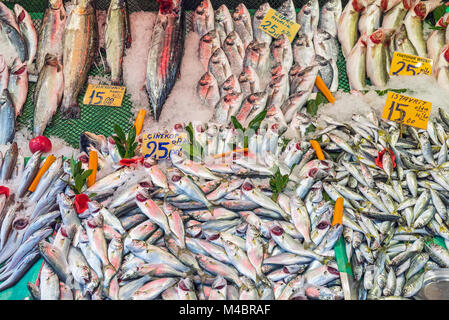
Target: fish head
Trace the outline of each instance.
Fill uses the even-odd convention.
[[[213,53],[210,59],[211,59],[212,63],[219,64],[225,63],[225,62],[227,58],[224,52],[221,48],[217,48]]]
[[[417,3],[413,8],[415,14],[422,20],[424,20],[428,13],[428,8],[425,3],[421,1],[422,2]]]
[[[86,227],[90,229],[101,228],[103,227],[103,224],[104,220],[102,215],[96,215],[98,216],[93,216],[87,219],[86,222]]]
[[[93,147],[98,150],[103,151],[107,151],[107,138],[103,135],[98,135],[91,132],[85,131],[80,136],[80,149],[87,153],[90,147]],[[46,63],[52,66],[58,66],[59,62],[56,56],[47,53],[46,59]]]
[[[444,28],[446,28],[449,24],[449,12],[446,13],[437,21],[436,26],[440,26]]]
[[[73,202],[70,197],[63,193],[61,193],[57,195],[57,201],[59,205],[67,209],[73,209]]]
[[[264,20],[263,19],[268,12],[271,8],[270,4],[267,2],[266,2],[261,5],[260,5],[258,9],[255,13],[255,17],[260,20]]]
[[[445,45],[441,50],[441,54],[440,55],[445,59],[448,64],[449,62],[449,44]]]
[[[215,82],[216,82],[215,78],[213,76],[210,72],[206,72],[200,79],[199,83],[201,87],[202,86],[208,87],[210,86]]]
[[[285,231],[284,230],[279,224],[275,222],[269,228],[270,234],[276,237],[279,237],[283,235]]]
[[[409,10],[413,8],[420,0],[402,0],[404,8],[407,10]]]
[[[232,15],[234,21],[238,21],[243,19],[246,14],[247,10],[246,6],[242,3],[240,3],[235,9]],[[246,9],[246,13],[245,11]]]
[[[49,0],[49,8],[54,9],[52,10],[56,10],[60,9],[63,4],[63,0]]]
[[[14,220],[12,224],[12,228],[16,230],[22,230],[26,228],[29,224],[29,220],[27,217],[19,216]]]
[[[208,8],[209,6],[208,1],[204,0],[200,2],[200,3],[195,10],[195,13],[199,15],[202,15],[208,12]]]
[[[88,207],[89,213],[93,215],[97,213],[101,210],[103,206],[101,204],[96,201],[89,201],[88,203]]]
[[[186,279],[181,279],[178,283],[178,289],[187,292],[194,291],[194,285],[192,279],[188,278],[184,278]]]
[[[27,15],[26,11],[23,8],[23,7],[18,4],[15,4],[13,9],[16,17],[17,22],[19,25],[24,22],[25,19]]]
[[[365,4],[363,0],[352,0],[352,6],[354,9],[354,10],[358,12],[362,12],[365,8]]]
[[[126,5],[126,0],[111,0],[110,4],[110,8],[113,10],[121,9],[125,7]]]
[[[215,21],[219,22],[224,21],[227,15],[226,12],[230,12],[225,4],[222,4],[215,12]]]
[[[213,43],[214,41],[218,41],[218,36],[215,30],[212,30],[202,36],[200,40],[202,42],[209,44]]]
[[[283,48],[290,44],[290,42],[288,38],[285,34],[283,34],[277,38],[274,42],[273,45],[275,48]]]
[[[227,286],[227,283],[223,276],[219,275],[220,276],[217,276],[212,285],[212,288],[217,290],[221,290],[222,289],[226,286]]]

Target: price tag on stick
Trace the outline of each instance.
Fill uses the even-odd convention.
[[[394,52],[392,62],[390,68],[390,75],[407,75],[412,76],[422,74],[431,75],[432,69],[432,59],[429,59],[417,56],[402,53],[398,52]]]
[[[83,104],[89,105],[104,106],[109,106],[120,107],[122,103],[126,87],[122,86],[99,85],[95,84],[89,84],[84,97]]]
[[[161,133],[152,133],[143,135],[142,150],[142,155],[160,160],[163,159],[170,158],[173,153],[179,154],[182,150],[181,145],[188,143],[188,137],[187,133],[173,133],[163,132]]]
[[[403,124],[423,129],[426,129],[432,106],[432,103],[393,92],[389,91],[387,97],[382,116],[382,118]]]
[[[277,38],[283,34],[287,36],[292,43],[297,33],[301,27],[299,24],[294,21],[289,20],[289,19],[275,10],[271,8],[267,13],[261,23],[259,28],[274,38]]]

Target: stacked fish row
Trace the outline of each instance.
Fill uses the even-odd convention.
[[[156,162],[147,158],[143,164],[119,169],[99,180],[84,192],[92,198],[86,211],[80,215],[76,213],[71,192],[59,193],[57,200],[62,220],[53,242],[40,241],[39,250],[45,261],[38,286],[28,284],[35,299],[253,299],[343,299],[343,292],[333,249],[340,236],[344,237],[347,255],[359,284],[359,299],[399,299],[414,297],[421,289],[426,271],[449,267],[449,251],[430,241],[436,235],[448,242],[447,207],[449,203],[449,184],[447,180],[449,115],[440,109],[440,116],[430,121],[427,131],[409,127],[402,134],[397,123],[380,120],[374,111],[364,116],[356,115],[348,123],[341,123],[325,116],[315,119],[297,113],[297,137],[285,145],[277,143],[283,131],[278,126],[262,124],[257,135],[249,138],[249,156],[234,154],[219,160],[210,157],[198,162],[175,156],[170,160]],[[272,177],[277,168],[288,175],[288,182],[282,191],[275,197]],[[343,224],[333,224],[333,200],[344,197]],[[315,160],[315,149],[310,148],[309,139],[319,139],[327,160]],[[195,131],[195,140],[203,146],[210,143],[207,127]],[[83,145],[87,150],[104,142],[90,135],[90,142]],[[215,135],[216,144],[226,144],[223,136]],[[317,126],[317,131],[307,133],[310,124]],[[174,131],[182,132],[185,127],[176,124]],[[231,127],[226,132],[235,132]]]
[[[215,119],[218,123],[227,124],[233,115],[243,124],[248,124],[257,114],[266,109],[269,117],[283,124],[289,123],[295,113],[305,105],[314,87],[316,76],[320,75],[324,82],[331,91],[338,90],[338,75],[337,60],[339,52],[337,37],[337,23],[342,10],[340,0],[331,0],[324,5],[320,13],[318,0],[310,0],[297,14],[292,0],[285,1],[277,11],[292,21],[297,21],[301,27],[297,38],[292,45],[287,36],[283,34],[275,39],[259,28],[270,7],[268,3],[262,4],[252,18],[244,4],[239,4],[231,15],[226,5],[220,6],[215,12],[209,0],[204,0],[195,11],[193,17],[193,28],[201,37],[199,47],[199,58],[205,72],[198,84],[198,93],[204,103],[215,109]]]
[[[446,31],[449,17],[447,13],[436,22],[436,28],[427,36],[425,30],[425,20],[432,11],[442,4],[440,0],[421,1],[417,0],[367,0],[356,0],[348,2],[342,14],[338,24],[338,37],[346,60],[348,80],[352,90],[364,90],[367,76],[374,86],[385,86],[389,78],[390,67],[394,52],[399,52],[433,59],[433,69],[432,74],[438,79],[438,83],[444,88],[449,88],[448,68],[449,54],[447,53],[449,32]]]
[[[59,210],[54,210],[57,195],[65,190],[70,174],[67,167],[68,163],[63,163],[62,157],[57,159],[43,176],[32,193],[28,190],[39,170],[41,163],[42,152],[36,152],[24,166],[24,159],[19,153],[17,145],[14,141],[4,155],[0,154],[0,181],[2,185],[0,195],[0,262],[2,266],[0,270],[0,290],[4,290],[15,285],[40,257],[37,244],[52,234],[57,220],[60,216]]]
[[[15,119],[21,112],[27,98],[28,86],[28,74],[27,67],[35,58],[37,51],[37,35],[30,16],[19,4],[15,4],[13,13],[4,3],[0,2],[0,98],[0,121],[1,125],[0,134],[0,144],[5,144],[14,140],[15,130]]]

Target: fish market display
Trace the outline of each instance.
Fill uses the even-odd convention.
[[[184,21],[184,17],[182,9],[182,0],[173,1],[162,1],[159,10],[155,26],[153,30],[152,39],[148,56],[146,80],[146,87],[156,121],[159,119],[163,106],[175,83],[183,53],[184,31],[183,32]],[[213,20],[204,13],[206,20],[213,25]],[[208,22],[204,21],[205,25]]]
[[[338,88],[338,71],[337,62],[339,51],[337,36],[337,23],[342,11],[340,0],[333,0],[326,3],[320,13],[318,0],[310,0],[297,14],[292,0],[285,1],[277,10],[289,19],[300,23],[301,29],[292,44],[284,34],[275,39],[258,28],[270,7],[268,3],[262,4],[252,18],[245,4],[241,3],[236,7],[232,15],[228,15],[229,10],[224,4],[215,11],[215,27],[211,27],[208,19],[214,12],[206,9],[210,8],[210,1],[203,0],[196,10],[193,19],[194,29],[201,37],[198,54],[206,72],[198,84],[198,93],[205,105],[215,108],[215,120],[221,124],[227,124],[234,115],[240,121],[250,121],[260,110],[267,110],[271,117],[276,117],[283,125],[291,122],[293,114],[303,108],[314,90],[314,84],[317,74],[321,77],[330,91],[335,92]],[[220,96],[216,95],[218,85]],[[229,83],[237,84],[230,88]]]
[[[148,159],[122,167],[105,137],[86,132],[81,141],[82,153],[77,156],[83,167],[88,161],[88,151],[97,150],[101,164],[112,163],[114,169],[81,192],[90,198],[83,206],[67,183],[73,168],[59,157],[42,177],[34,192],[27,191],[42,162],[39,151],[24,166],[14,142],[2,158],[1,179],[5,185],[21,177],[20,186],[9,193],[1,189],[0,260],[6,261],[0,272],[2,289],[12,286],[39,256],[45,259],[38,284],[28,283],[33,299],[198,299],[202,300],[223,299],[345,299],[334,250],[337,240],[342,236],[354,275],[358,299],[406,299],[415,297],[421,289],[426,271],[449,267],[449,251],[443,246],[449,239],[446,208],[449,203],[449,183],[447,179],[449,114],[440,108],[439,116],[430,120],[426,131],[408,127],[401,132],[399,124],[380,119],[375,111],[362,115],[354,115],[352,120],[343,123],[326,116],[314,118],[298,112],[293,115],[290,127],[295,133],[295,139],[283,142],[287,127],[269,118],[262,119],[256,134],[249,136],[247,154],[238,153],[244,142],[230,125],[194,123],[193,137],[204,153],[201,159],[173,155],[169,161]],[[334,223],[334,201],[341,197],[344,205],[342,223]],[[318,160],[309,139],[319,139],[326,160]],[[179,123],[173,130],[182,133],[187,128]],[[287,179],[279,189],[279,174]],[[317,128],[314,132],[306,129],[312,124]]]
[[[390,67],[394,52],[415,55],[433,60],[433,75],[438,79],[438,83],[445,89],[449,89],[447,74],[444,70],[447,59],[444,46],[447,42],[446,32],[449,16],[448,12],[440,18],[428,35],[425,30],[425,20],[433,10],[443,3],[439,0],[413,1],[398,1],[388,0],[384,1],[372,0],[367,1],[355,0],[347,3],[338,22],[338,37],[343,54],[346,59],[346,70],[351,90],[365,90],[367,77],[373,86],[385,86],[389,78]],[[443,71],[440,77],[438,75],[441,68]]]

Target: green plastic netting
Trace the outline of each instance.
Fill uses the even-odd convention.
[[[72,120],[62,120],[61,116],[59,112],[55,115],[51,123],[45,131],[45,135],[50,136],[55,136],[63,139],[71,145],[77,147],[79,143],[79,137],[82,132],[89,131],[99,134],[103,134],[107,136],[112,134],[114,123],[126,128],[131,125],[133,114],[131,110],[133,106],[129,99],[129,95],[126,94],[121,107],[108,107],[84,105],[82,102],[87,85],[86,85],[79,95],[79,103],[81,107],[81,119]],[[40,26],[41,20],[47,4],[47,0],[18,0],[5,2],[11,9],[15,3],[18,3],[29,11],[37,28]],[[35,84],[30,81],[28,97],[22,114],[18,119],[19,128],[23,126],[31,129],[34,109],[32,98],[34,92]],[[152,11],[157,10],[158,6],[156,0],[128,0],[128,5],[130,12],[141,11],[139,10]],[[349,90],[345,67],[345,61],[341,53],[338,60],[340,89],[347,91]],[[226,4],[229,8],[233,8],[239,4],[242,0],[212,0],[215,9],[222,4]],[[92,66],[89,76],[105,76],[100,63],[96,66]],[[200,0],[184,0],[184,5],[185,9],[190,10],[195,8],[199,4]],[[251,9],[255,9],[266,0],[248,0],[243,2]],[[96,6],[98,10],[107,10],[109,4],[109,0],[96,0]],[[187,12],[185,21],[186,25],[186,33],[191,30],[192,17],[191,12]],[[284,1],[280,0],[269,1],[273,8],[277,8]],[[302,0],[294,2],[298,9],[307,1]],[[320,5],[325,1],[320,0]]]

